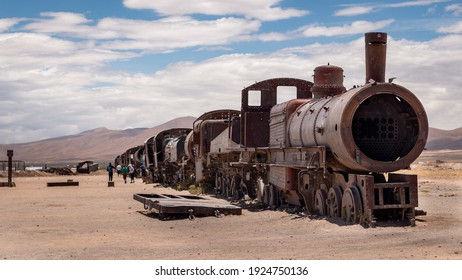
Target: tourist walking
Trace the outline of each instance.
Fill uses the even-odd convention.
[[[121,167],[121,171],[124,181],[125,185],[127,183],[128,167],[126,165],[123,165],[122,169]]]
[[[143,177],[147,176],[146,170],[146,166],[143,162],[140,167],[141,171],[141,176]]]
[[[121,171],[122,167],[119,163],[116,168],[116,172],[117,172],[119,178]]]
[[[128,166],[130,178],[130,181],[131,179],[130,183],[134,183],[135,181],[135,170],[133,166],[131,165],[133,164],[129,164]]]

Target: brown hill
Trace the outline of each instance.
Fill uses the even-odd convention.
[[[112,161],[119,154],[132,147],[143,144],[146,139],[166,129],[180,127],[191,128],[195,117],[181,117],[152,128],[140,128],[121,130],[110,130],[103,127],[90,130],[74,135],[66,136],[33,142],[28,143],[16,144],[0,145],[0,160],[6,160],[6,150],[14,149],[14,160],[22,160],[29,164],[69,164],[74,165],[81,161],[89,160],[102,163]]]
[[[458,128],[453,130],[443,130],[434,128],[430,128],[429,133],[428,141],[426,146],[427,150],[440,150],[444,149],[455,150],[462,150],[462,128]]]
[[[70,164],[74,165],[81,161],[90,160],[101,163],[106,163],[113,160],[118,155],[130,148],[142,144],[148,138],[166,129],[180,127],[191,128],[196,117],[181,117],[152,128],[140,128],[121,130],[110,130],[106,128],[98,128],[77,134],[28,143],[3,145],[0,145],[0,160],[6,160],[6,150],[10,149],[14,150],[14,160],[24,160],[27,164]],[[430,128],[428,141],[426,146],[427,150],[462,150],[462,128],[451,130],[443,130]]]

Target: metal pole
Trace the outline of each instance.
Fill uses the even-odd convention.
[[[12,181],[12,164],[13,150],[7,150],[8,162],[8,187],[12,187],[13,186]]]

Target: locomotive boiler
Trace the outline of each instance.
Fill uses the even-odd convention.
[[[221,120],[215,120],[228,128],[220,131],[220,137],[209,137],[209,144],[200,143],[199,153],[194,156],[197,182],[214,176],[216,189],[222,194],[236,193],[259,199],[263,203],[274,206],[285,203],[303,206],[311,213],[331,217],[340,217],[347,222],[375,224],[377,218],[393,218],[408,219],[411,224],[415,224],[415,209],[418,205],[417,176],[392,173],[409,167],[424,149],[428,133],[428,122],[424,108],[415,95],[404,87],[385,79],[387,33],[365,33],[366,63],[366,84],[346,90],[343,84],[343,69],[333,65],[319,66],[314,71],[314,83],[300,79],[282,78],[266,80],[243,89],[241,112]],[[278,87],[295,87],[297,96],[289,101],[277,104]],[[260,94],[260,104],[249,104],[249,94]],[[206,137],[200,134],[208,132],[195,129],[194,141],[205,141]],[[214,149],[203,149],[208,145]]]

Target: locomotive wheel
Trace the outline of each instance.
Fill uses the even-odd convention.
[[[269,205],[270,193],[270,186],[268,185],[264,185],[263,190],[262,199],[261,201],[263,204],[268,206]]]
[[[328,193],[327,200],[327,213],[329,217],[340,217],[341,213],[342,201],[342,192],[341,187],[337,186],[332,188],[331,188]]]
[[[263,189],[262,201],[261,201],[264,205],[272,207],[278,207],[280,204],[278,189],[275,187],[271,185],[265,185]]]
[[[325,216],[327,213],[327,202],[326,204],[327,196],[328,192],[324,189],[320,189],[316,191],[315,196],[314,207],[318,215],[323,216]]]
[[[220,173],[216,173],[215,184],[215,194],[222,194],[223,196],[222,185],[222,180],[220,175],[218,174]]]
[[[240,193],[239,198],[245,197],[245,195],[249,196],[250,198],[249,189],[246,184],[245,184],[243,180],[241,180],[240,185],[241,195]]]
[[[274,207],[278,207],[280,203],[279,202],[279,193],[277,188],[273,186],[270,185],[269,188],[270,188],[269,205],[269,206]]]
[[[229,187],[228,197],[234,197],[235,191],[236,193],[235,186],[236,176],[232,176],[230,183],[230,189]]]
[[[243,183],[246,187],[247,191],[247,195],[252,199],[256,199],[258,196],[258,187],[257,183],[255,183],[257,179],[253,178],[253,180],[245,182],[243,180]]]
[[[263,203],[264,195],[264,190],[265,186],[262,178],[260,176],[256,181],[256,182],[257,200]]]
[[[229,179],[227,176],[223,178],[222,183],[222,195],[226,197],[229,197],[229,194],[230,190],[229,192],[230,183]]]
[[[352,186],[345,191],[343,195],[342,202],[342,208],[341,215],[343,220],[348,223],[359,223],[362,213],[362,209],[361,200],[358,188],[356,186]]]

